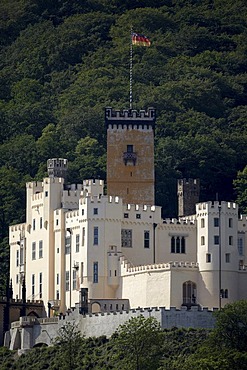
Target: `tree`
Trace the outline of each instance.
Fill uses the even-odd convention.
[[[233,181],[234,188],[237,195],[237,202],[239,205],[241,211],[246,214],[247,212],[247,166],[242,170],[244,171],[238,171],[237,177],[238,178]]]
[[[54,344],[59,346],[59,351],[60,355],[59,355],[62,367],[59,369],[70,370],[75,369],[77,363],[76,359],[80,346],[82,337],[77,325],[72,322],[68,322],[62,326],[58,331],[58,336],[54,339]]]
[[[216,324],[215,329],[213,333],[213,339],[217,344],[223,348],[234,349],[241,352],[247,352],[247,300],[240,300],[242,301],[237,301],[231,304],[227,304],[223,309],[215,313],[216,319]]]
[[[117,358],[119,359],[119,365],[118,369],[135,370],[153,369],[153,370],[158,368],[161,356],[161,352],[160,348],[162,339],[162,333],[160,325],[156,319],[152,317],[146,318],[142,315],[131,318],[128,322],[120,326],[112,337],[113,345],[116,351]]]

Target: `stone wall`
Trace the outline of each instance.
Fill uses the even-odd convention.
[[[118,327],[123,324],[131,318],[143,315],[145,318],[152,317],[156,318],[163,328],[183,327],[204,328],[210,329],[214,327],[215,321],[213,315],[213,311],[206,308],[201,310],[196,307],[191,307],[190,311],[183,307],[179,310],[174,307],[167,309],[164,307],[141,308],[118,312],[90,314],[80,316],[78,307],[68,315],[57,318],[51,318],[37,319],[29,317],[22,317],[19,322],[16,322],[11,325],[11,330],[6,335],[5,345],[12,349],[19,349],[20,354],[34,346],[42,343],[50,345],[52,341],[58,334],[58,330],[68,322],[72,322],[77,325],[82,335],[86,337],[99,336],[105,335],[109,337],[113,334]]]

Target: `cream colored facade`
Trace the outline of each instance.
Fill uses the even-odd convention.
[[[81,288],[88,288],[89,299],[129,299],[130,307],[173,306],[180,308],[182,304],[215,307],[240,299],[247,299],[247,272],[245,267],[247,220],[245,216],[238,220],[238,208],[235,203],[223,202],[210,202],[196,204],[196,214],[179,220],[161,219],[161,207],[147,205],[123,204],[121,197],[104,195],[104,184],[102,180],[86,180],[83,184],[66,186],[63,178],[49,177],[40,182],[27,183],[27,198],[26,223],[10,226],[10,273],[13,285],[14,297],[19,298],[22,280],[25,275],[27,290],[27,299],[43,299],[46,307],[49,301],[55,311],[64,312],[79,302],[79,293]]]

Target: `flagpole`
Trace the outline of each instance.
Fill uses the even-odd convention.
[[[130,93],[129,97],[130,107],[130,111],[132,108],[132,75],[133,59],[133,52],[132,37],[133,29],[131,25],[130,41]]]

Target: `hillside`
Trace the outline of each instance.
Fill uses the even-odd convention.
[[[106,0],[70,1],[66,0],[43,2],[36,0],[2,0],[0,12],[0,215],[0,288],[8,269],[8,224],[24,221],[25,203],[25,182],[32,179],[39,180],[46,174],[46,159],[53,157],[69,158],[69,182],[80,182],[86,178],[99,177],[106,179],[106,136],[104,122],[104,107],[109,106],[116,108],[129,108],[129,54],[130,28],[148,36],[151,41],[151,48],[135,47],[133,58],[133,108],[146,108],[151,105],[157,109],[156,145],[156,204],[163,205],[164,216],[176,216],[176,179],[183,177],[199,177],[201,181],[201,200],[215,199],[216,193],[224,200],[235,200],[238,194],[234,193],[233,180],[237,178],[238,171],[243,171],[247,163],[247,73],[247,3],[243,0],[156,0],[132,1]]]

